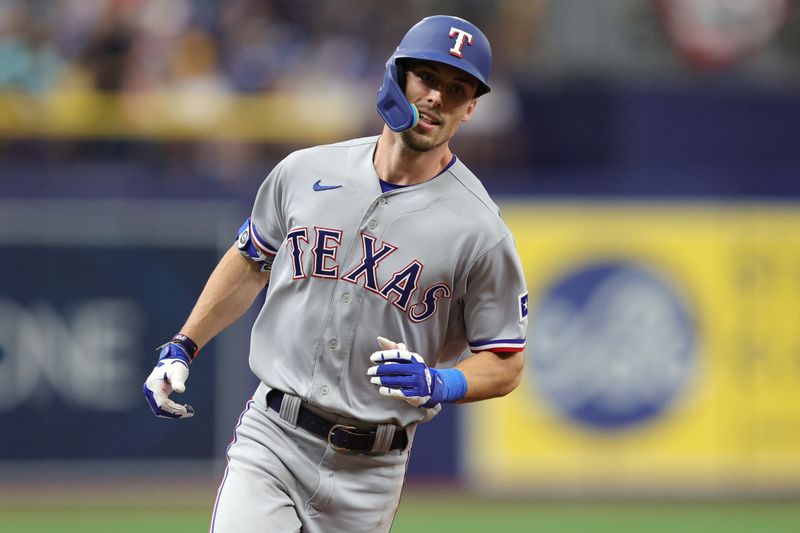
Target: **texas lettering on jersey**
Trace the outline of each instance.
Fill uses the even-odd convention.
[[[346,281],[358,285],[382,297],[407,314],[410,320],[415,323],[422,322],[435,314],[438,309],[438,303],[441,298],[449,298],[453,292],[446,283],[434,283],[424,289],[418,299],[414,301],[416,294],[419,290],[419,282],[424,266],[419,260],[415,259],[389,277],[382,285],[378,277],[378,270],[381,262],[398,249],[387,242],[379,242],[377,238],[365,233],[361,233],[361,241],[362,251],[360,260],[356,267],[346,272],[340,272],[340,266],[337,261],[337,253],[342,240],[343,230],[331,228],[314,227],[312,231],[305,227],[300,227],[289,230],[285,243],[291,258],[292,280],[298,280],[313,277]],[[305,272],[303,257],[307,250],[312,253],[311,272]]]

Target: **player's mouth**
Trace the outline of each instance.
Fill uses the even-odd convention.
[[[433,115],[429,113],[424,111],[419,111],[419,123],[425,125],[429,127],[437,126],[441,123],[439,119]]]

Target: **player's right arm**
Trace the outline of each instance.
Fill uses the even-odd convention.
[[[270,271],[261,272],[259,264],[244,257],[236,246],[232,246],[223,257],[209,278],[189,317],[180,332],[195,341],[199,350],[219,333],[234,322],[244,314],[264,287],[268,284]]]
[[[150,408],[156,416],[167,418],[189,418],[194,412],[191,406],[178,404],[168,397],[173,392],[183,393],[189,372],[189,365],[199,349],[244,314],[269,281],[270,271],[263,268],[263,263],[254,261],[243,253],[241,245],[234,245],[228,250],[212,273],[180,333],[162,347],[158,362],[144,384],[143,391]]]
[[[159,360],[144,384],[143,393],[155,416],[170,418],[185,418],[194,415],[191,406],[174,403],[168,396],[173,392],[184,392],[190,365],[198,350],[244,314],[269,281],[272,263],[278,252],[275,244],[282,242],[286,234],[280,182],[285,162],[280,162],[261,185],[250,217],[240,226],[235,243],[223,257],[209,278],[188,319],[178,334],[160,348]]]

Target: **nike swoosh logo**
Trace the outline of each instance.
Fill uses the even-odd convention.
[[[336,189],[342,187],[342,185],[323,185],[321,184],[321,180],[317,180],[313,185],[313,190],[318,192],[321,191]]]

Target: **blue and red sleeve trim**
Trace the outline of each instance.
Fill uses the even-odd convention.
[[[489,351],[497,353],[512,353],[524,351],[526,342],[526,339],[494,339],[490,340],[481,340],[468,343],[472,352]]]
[[[255,226],[252,221],[253,220],[248,219],[249,223],[249,227],[251,231],[251,235],[252,241],[259,249],[262,253],[273,256],[277,254],[277,250],[268,244],[258,233]]]

